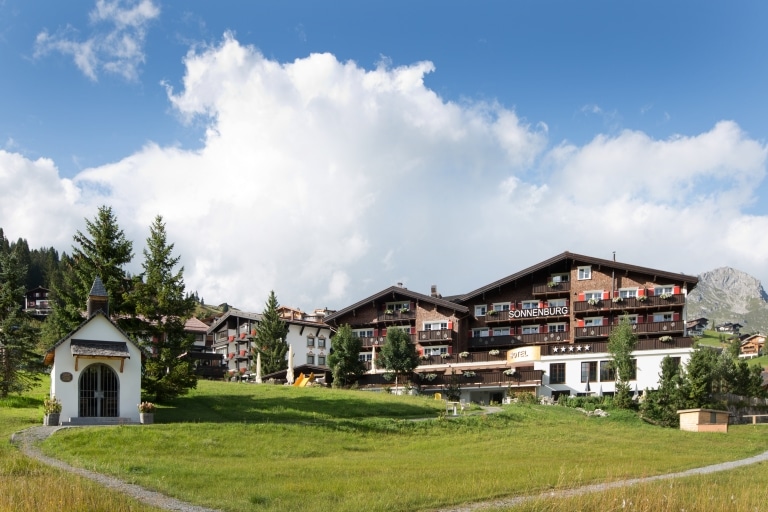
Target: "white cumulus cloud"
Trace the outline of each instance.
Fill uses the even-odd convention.
[[[54,163],[0,151],[0,184],[20,191],[10,204],[0,204],[1,225],[9,236],[29,238],[32,246],[58,244],[68,251],[72,234],[103,204],[111,205],[139,256],[153,218],[160,213],[184,265],[187,286],[212,303],[226,302],[247,310],[260,311],[271,289],[282,303],[308,310],[318,307],[342,307],[397,282],[426,294],[433,283],[444,296],[466,292],[566,250],[607,258],[616,250],[619,261],[694,274],[726,263],[765,278],[768,251],[759,249],[768,218],[746,213],[765,174],[767,146],[744,133],[734,121],[722,121],[706,132],[661,140],[630,130],[610,135],[599,134],[582,146],[549,140],[545,120],[530,123],[511,109],[491,102],[448,102],[424,85],[425,74],[437,72],[429,61],[394,67],[385,60],[372,70],[327,54],[314,54],[289,62],[274,61],[227,34],[218,45],[192,50],[185,58],[186,71],[179,90],[168,89],[168,99],[180,118],[208,123],[203,148],[194,151],[151,144],[113,164],[85,170],[70,181],[59,178]],[[40,195],[37,186],[44,187],[49,201],[20,215],[20,210]]]

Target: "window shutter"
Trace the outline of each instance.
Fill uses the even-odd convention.
[[[410,334],[413,335],[417,334],[416,333],[416,329],[415,326],[411,326],[410,330]]]
[[[386,336],[387,334],[387,330],[386,328],[381,330],[381,334],[382,336]]]
[[[607,317],[603,317],[602,320],[602,325],[604,326],[609,325],[608,319]]]
[[[614,297],[619,297],[620,295],[620,294],[619,290],[614,290],[613,295],[614,293]]]
[[[678,312],[674,312],[673,315],[673,320],[676,322],[680,320],[680,313]]]
[[[411,301],[410,304],[410,310],[415,312],[416,307],[415,302],[416,301]]]
[[[374,329],[373,333],[374,337],[380,336],[379,335],[379,329]]]
[[[654,296],[654,289],[652,288],[650,288],[646,291],[648,292],[648,296]]]
[[[424,352],[423,348],[418,348],[417,351],[418,351],[418,355],[421,356],[425,353]]]
[[[578,300],[580,301],[584,301],[585,299],[585,295],[583,292],[578,294]]]
[[[637,323],[644,323],[644,318],[646,318],[642,315],[638,315],[637,318]]]
[[[538,309],[541,309],[545,307],[544,303],[543,301],[539,301],[538,307],[540,308]]]
[[[577,322],[577,327],[584,327],[584,320],[582,319],[578,319]]]
[[[609,291],[605,290],[604,289],[602,296],[603,300],[606,300],[610,298],[610,294]]]
[[[637,296],[640,297],[644,296],[646,291],[644,288],[638,288],[637,292]]]
[[[452,355],[453,347],[449,345],[447,348],[449,356],[450,355]]]
[[[448,324],[448,330],[452,330],[453,328],[453,323],[452,321],[448,321],[447,326]]]
[[[681,291],[680,286],[674,286],[673,289],[673,293],[676,294],[676,295],[681,293]]]
[[[471,330],[468,331],[468,336],[469,338],[473,338],[473,331]]]

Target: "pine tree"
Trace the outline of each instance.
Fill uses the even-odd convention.
[[[418,366],[419,361],[415,346],[411,341],[410,336],[407,332],[401,329],[396,329],[390,328],[387,332],[387,336],[386,341],[381,351],[380,360],[381,365],[387,370],[395,375],[395,384],[396,388],[398,384],[398,376],[405,375],[409,375]]]
[[[614,405],[620,408],[627,409],[633,407],[629,381],[633,377],[634,367],[634,363],[632,355],[637,343],[637,338],[627,317],[623,316],[620,320],[619,325],[611,331],[608,341],[607,348],[612,358],[610,363],[615,372],[615,388]]]
[[[58,335],[63,336],[79,325],[84,319],[84,309],[89,291],[95,277],[100,277],[109,294],[109,313],[114,318],[130,312],[124,298],[130,287],[130,281],[124,267],[133,257],[132,242],[126,239],[123,230],[119,228],[116,217],[113,213],[111,207],[100,206],[96,218],[92,221],[86,219],[87,235],[79,231],[74,235],[73,253],[71,258],[62,258],[63,268],[62,282],[53,288],[53,312],[48,320]]]
[[[287,336],[289,328],[278,312],[279,304],[273,291],[271,291],[262,314],[261,321],[256,324],[256,343],[255,352],[260,352],[262,357],[262,370],[264,374],[270,374],[287,368],[288,364],[286,357],[288,350]]]
[[[158,215],[150,228],[150,235],[147,239],[147,247],[144,251],[143,273],[135,278],[132,292],[128,296],[128,301],[144,322],[140,330],[143,334],[144,346],[155,355],[147,359],[142,384],[146,397],[162,402],[186,393],[190,388],[196,387],[197,378],[189,361],[178,357],[191,348],[194,339],[184,332],[184,324],[194,310],[194,301],[186,295],[183,277],[183,267],[175,271],[181,257],[173,256],[174,244],[168,244],[166,232],[162,217]]]
[[[365,364],[359,359],[359,355],[362,350],[362,342],[358,337],[354,335],[351,328],[348,324],[344,324],[338,330],[332,341],[332,347],[331,352],[328,358],[328,363],[332,371],[334,387],[345,386],[353,382],[361,375],[365,372]]]
[[[0,398],[6,397],[9,393],[26,391],[39,380],[42,369],[42,356],[34,351],[37,343],[38,332],[20,308],[24,298],[24,278],[27,270],[20,262],[16,251],[11,250],[8,252],[0,251]]]
[[[685,400],[682,394],[682,377],[679,362],[666,355],[661,364],[661,370],[658,390],[648,392],[641,406],[641,411],[644,417],[648,418],[659,425],[667,427],[679,427],[679,417],[676,411],[684,408]]]

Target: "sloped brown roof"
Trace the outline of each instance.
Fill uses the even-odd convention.
[[[360,307],[368,304],[375,300],[392,295],[397,295],[448,308],[465,314],[469,311],[468,307],[440,298],[434,297],[409,290],[399,286],[391,286],[352,305],[337,311],[325,317],[323,321],[327,324],[345,314]]]
[[[628,264],[606,259],[577,254],[566,251],[554,257],[550,258],[518,272],[484,286],[455,299],[462,302],[529,275],[537,271],[547,268],[556,263],[569,260],[574,262],[585,263],[633,272],[661,277],[683,282],[691,285],[689,291],[698,284],[698,278],[695,276]]]
[[[185,321],[184,330],[191,332],[201,332],[203,333],[207,332],[209,326],[197,318],[191,317]]]
[[[113,357],[130,358],[130,354],[126,342],[97,341],[89,340],[80,340],[72,339],[70,344],[72,356],[105,357]]]

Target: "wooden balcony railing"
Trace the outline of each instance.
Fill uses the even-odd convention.
[[[504,335],[481,337],[474,337],[469,339],[469,348],[503,347],[512,348],[513,346],[568,342],[570,341],[570,332],[554,332],[552,333],[543,333],[510,335]]]
[[[632,324],[633,331],[637,334],[662,334],[681,332],[684,330],[684,322],[680,321],[668,321],[664,322],[652,322]],[[575,338],[602,337],[607,337],[610,333],[617,325],[612,325],[576,327],[575,332]]]
[[[660,341],[659,338],[639,339],[635,347],[635,351],[656,350],[663,350],[685,348],[691,348],[693,345],[693,339],[689,337],[673,337],[671,341],[665,342]],[[603,341],[595,341],[589,340],[588,342],[584,342],[583,345],[589,344],[589,352],[594,353],[602,353],[607,352],[607,342]],[[541,356],[556,355],[564,355],[560,350],[563,345],[552,344],[554,345],[545,345],[541,346]],[[567,353],[570,355],[582,355],[586,352],[582,350],[576,350]],[[575,343],[574,346],[578,347],[583,343]]]
[[[664,306],[682,306],[685,302],[685,296],[681,294],[673,295],[668,298],[663,298],[660,296],[653,296],[645,297],[645,301],[638,298],[624,298],[619,302],[615,302],[611,299],[598,300],[596,304],[591,304],[587,301],[573,301],[573,308],[576,313],[592,311],[609,310],[616,310],[620,311],[641,308]]]
[[[487,351],[468,352],[467,356],[463,358],[460,354],[456,354],[441,356],[438,355],[420,356],[420,366],[431,365],[450,364],[455,365],[465,363],[502,363],[506,361],[506,350],[499,350],[499,354],[492,355]]]
[[[434,330],[418,331],[417,336],[417,341],[421,344],[439,342],[449,343],[453,341],[455,334],[453,330],[447,329],[442,329],[438,330]]]
[[[556,294],[570,291],[570,282],[564,282],[554,283],[538,284],[533,286],[533,295],[550,294]]]
[[[377,322],[382,322],[410,321],[416,318],[416,314],[415,310],[410,310],[403,312],[395,310],[391,313],[380,312],[377,316]]]

